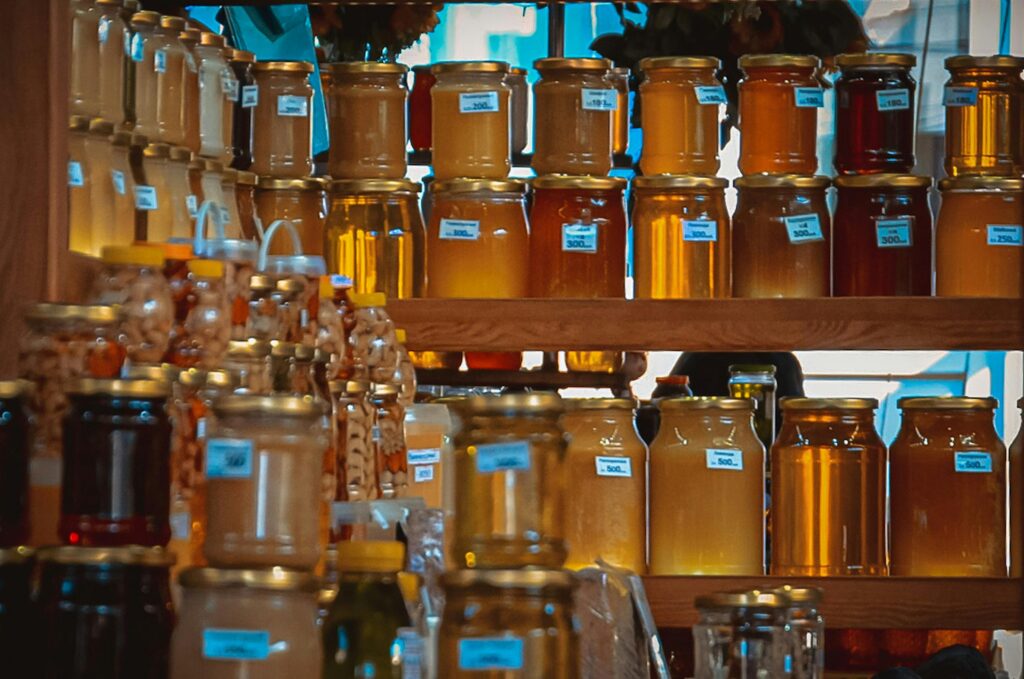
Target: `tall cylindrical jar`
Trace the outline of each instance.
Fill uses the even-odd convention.
[[[323,178],[309,177],[298,179],[282,179],[270,177],[260,177],[255,195],[256,214],[265,228],[280,219],[290,220],[299,232],[303,254],[318,255],[323,253],[325,234],[325,222],[327,214],[326,182]],[[278,236],[268,247],[268,253],[275,255],[292,254],[290,240]]]
[[[158,81],[160,74],[157,70],[155,60],[155,53],[158,40],[156,36],[161,18],[157,12],[143,11],[133,14],[131,21],[132,34],[130,46],[130,57],[134,64],[135,79],[134,100],[135,123],[133,131],[155,141],[159,140],[159,92]]]
[[[69,114],[82,116],[89,118],[99,116],[101,107],[99,84],[99,29],[101,12],[93,0],[73,0],[69,3],[70,27],[70,49],[75,58],[69,59]]]
[[[98,116],[116,125],[120,125],[125,121],[124,98],[124,82],[125,60],[130,57],[125,49],[126,26],[121,14],[124,0],[96,0],[96,7],[99,12],[98,27],[99,54],[97,71],[99,99]],[[83,67],[82,62],[87,62],[88,58],[77,50],[77,45],[72,47],[74,57],[72,70]]]
[[[430,91],[432,106],[432,152],[433,172],[436,180],[470,177],[500,179],[508,176],[511,168],[510,155],[510,89],[504,80],[510,66],[506,62],[444,62],[436,64],[430,70],[437,80]]]
[[[196,48],[200,41],[202,33],[199,29],[186,29],[178,36],[186,51],[185,58],[184,91],[183,101],[185,138],[184,145],[194,153],[199,153],[201,147],[200,134],[200,110],[201,104],[199,66],[199,58]]]
[[[252,163],[253,125],[254,109],[258,101],[259,95],[252,71],[256,56],[251,52],[236,49],[228,52],[228,61],[238,83],[239,92],[234,104],[234,114],[232,138],[233,142],[233,156],[230,167],[240,170],[247,170]]]
[[[87,148],[90,122],[87,117],[75,115],[69,118],[67,149],[68,153],[67,168],[68,206],[68,246],[71,250],[86,254],[93,253],[93,232],[97,226],[92,213],[91,200],[92,188],[89,182],[92,174],[88,158]]]
[[[199,154],[207,158],[218,160],[223,163],[231,162],[232,154],[232,144],[234,101],[230,98],[236,88],[237,83],[226,59],[226,41],[223,36],[204,31],[201,35],[199,44],[192,49],[198,62],[199,74],[200,107],[199,120],[200,144]]]
[[[157,139],[169,144],[180,145],[185,142],[185,62],[186,48],[180,39],[180,34],[186,27],[185,19],[173,16],[162,16],[158,27],[153,36],[154,46],[153,66],[156,72],[157,94]]]
[[[299,178],[311,176],[314,170],[312,155],[312,105],[313,89],[308,78],[314,71],[313,64],[303,61],[266,61],[255,63],[252,68],[259,94],[254,114],[253,126],[252,163],[250,170],[260,175],[278,178]]]

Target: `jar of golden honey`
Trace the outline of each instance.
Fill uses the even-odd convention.
[[[99,35],[101,12],[93,0],[73,0],[69,3],[70,27],[70,49],[75,58],[69,60],[69,107],[71,115],[78,115],[88,118],[100,115],[101,109],[99,82],[99,56],[100,52]]]
[[[890,449],[890,487],[891,575],[923,577],[1006,577],[1006,449],[994,429],[994,412],[998,405],[997,399],[956,397],[930,398],[900,398],[899,406],[903,413],[901,429]]]
[[[99,14],[97,35],[99,46],[97,68],[99,105],[98,116],[118,126],[125,121],[124,100],[124,81],[125,61],[128,57],[125,48],[125,38],[126,26],[121,14],[123,4],[122,0],[96,0],[95,4]],[[72,71],[82,67],[88,60],[76,44],[71,48],[74,55]]]
[[[830,180],[825,176],[761,175],[737,178],[733,184],[738,190],[736,208],[733,215],[733,294],[737,297],[829,297],[831,290],[830,241],[831,227],[826,195]]]
[[[137,149],[140,155],[146,144],[144,137],[127,132],[119,131],[110,136],[110,180],[114,188],[113,203],[114,220],[105,226],[94,223],[94,232],[102,245],[128,243],[135,240],[135,191],[136,183],[132,165],[132,156]]]
[[[569,402],[561,423],[569,439],[564,472],[573,484],[573,490],[565,496],[565,537],[568,547],[567,568],[577,569],[594,566],[597,560],[641,574],[646,571],[646,475],[647,449],[637,432],[634,422],[635,403],[630,399],[580,399]]]
[[[156,35],[161,17],[159,13],[150,11],[142,11],[134,14],[131,19],[131,28],[133,33],[130,46],[130,58],[135,64],[135,122],[134,131],[145,136],[154,141],[159,141],[159,114],[158,103],[159,95],[158,80],[160,75],[156,69],[155,58]]]
[[[533,168],[537,174],[606,175],[612,167],[612,120],[618,105],[618,93],[607,76],[612,64],[608,59],[581,58],[546,58],[535,61],[534,66],[541,76],[534,88],[535,122]]]
[[[232,95],[236,93],[237,81],[227,61],[226,50],[226,40],[223,36],[204,31],[200,36],[199,44],[193,47],[194,58],[197,62],[199,85],[199,119],[200,155],[228,164],[233,158],[232,144],[234,109]]]
[[[111,244],[109,241],[114,220],[115,196],[116,188],[112,179],[111,157],[112,147],[109,140],[114,128],[111,122],[95,117],[89,124],[83,146],[85,155],[82,167],[83,172],[88,171],[89,177],[83,177],[87,186],[92,223],[89,229],[89,254],[96,255],[104,245]],[[85,246],[84,241],[76,241],[76,248]]]
[[[450,403],[455,429],[452,440],[454,450],[455,522],[452,554],[456,564],[463,568],[518,568],[528,566],[561,567],[566,558],[564,507],[568,478],[565,473],[566,437],[558,422],[565,408],[557,394],[535,392],[489,396],[473,396]]]
[[[259,94],[254,113],[251,170],[259,175],[280,178],[299,178],[311,176],[314,170],[312,155],[312,105],[313,89],[308,79],[314,70],[313,64],[303,61],[266,61],[255,63],[252,68]]]
[[[163,142],[176,145],[185,143],[184,100],[185,70],[185,56],[187,51],[179,36],[186,26],[185,20],[175,16],[162,16],[158,27],[153,36],[153,65],[156,72],[157,102],[157,138]]]
[[[754,428],[754,403],[752,399],[684,397],[661,400],[661,421],[657,436],[651,445],[650,466],[650,573],[657,575],[760,575],[764,573],[764,522],[765,452]]]
[[[723,86],[716,74],[721,62],[715,57],[688,56],[684,57],[649,57],[641,60],[639,66],[645,77],[639,87],[644,145],[639,165],[644,175],[683,174],[716,175],[720,166],[719,153],[720,119],[727,100]]]
[[[635,200],[632,218],[634,233],[634,269],[635,297],[642,299],[721,298],[731,296],[731,228],[724,195],[727,180],[715,177],[675,175],[640,176],[634,179]]]
[[[1024,180],[1019,178],[965,176],[943,179],[938,183],[943,196],[935,228],[935,295],[945,297],[965,297],[978,296],[1019,298],[1024,295]]]
[[[157,203],[155,208],[147,212],[147,240],[157,242],[167,241],[173,238],[187,239],[192,237],[192,222],[190,214],[188,198],[191,194],[188,176],[188,164],[192,153],[187,148],[162,144],[149,144],[144,151],[144,161],[147,184],[154,189]]]
[[[91,204],[91,187],[89,183],[91,172],[89,167],[87,147],[90,121],[86,116],[70,116],[68,132],[68,154],[67,177],[69,212],[69,248],[74,251],[86,254],[93,253],[93,220]]]
[[[327,214],[326,181],[320,178],[310,177],[299,179],[281,179],[269,177],[260,177],[255,196],[256,214],[265,228],[277,220],[290,220],[299,232],[303,254],[321,255],[324,251],[325,227]],[[287,240],[278,239],[269,245],[269,254],[291,254],[291,245]]]
[[[384,178],[399,179],[406,175],[406,102],[408,93],[404,82],[408,68],[402,64],[371,62],[345,62],[332,64],[329,68],[330,85],[326,97],[331,137],[329,173],[335,179]]]
[[[200,138],[200,113],[201,101],[200,94],[199,61],[196,48],[200,41],[202,32],[197,29],[190,28],[181,32],[179,38],[186,51],[183,93],[184,124],[185,136],[184,145],[194,153],[199,153],[201,145]]]
[[[506,62],[487,61],[483,62],[444,62],[433,65],[431,71],[437,81],[430,90],[432,106],[432,149],[433,172],[436,179],[441,180],[463,177],[476,177],[498,179],[507,177],[510,171],[510,89],[504,79],[510,67]]]
[[[949,176],[969,175],[1018,176],[1024,172],[1024,127],[1024,83],[1021,79],[1024,59],[1007,55],[983,57],[961,55],[947,58],[944,64],[951,75],[944,88],[943,103],[946,109],[946,148],[944,168]]]
[[[886,447],[875,429],[874,414],[878,400],[865,398],[782,398],[783,423],[771,452],[772,498],[771,575],[783,576],[886,575]]]
[[[630,124],[630,112],[629,99],[631,70],[625,67],[616,67],[609,70],[608,79],[617,93],[617,105],[613,116],[612,147],[613,154],[625,154],[628,148]]]
[[[1010,502],[1009,506],[1010,546],[1010,577],[1020,577],[1024,572],[1024,426],[1022,426],[1010,446],[1008,456],[1008,479]],[[1024,397],[1015,404],[1024,416]]]
[[[820,61],[817,57],[808,55],[759,54],[742,56],[738,63],[745,76],[739,83],[740,170],[745,175],[764,173],[813,175],[818,167],[816,151],[817,135],[817,109],[824,107],[824,91],[817,77]]]
[[[407,179],[349,179],[332,181],[330,185],[331,205],[326,224],[324,251],[329,272],[351,277],[353,290],[358,293],[383,292],[390,299],[412,298],[423,290],[422,266],[419,281],[416,277],[416,243],[419,239],[421,253],[425,230],[419,210],[418,184]]]

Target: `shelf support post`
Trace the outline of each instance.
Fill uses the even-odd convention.
[[[565,17],[565,5],[560,2],[555,1],[548,4],[548,57],[564,57]]]

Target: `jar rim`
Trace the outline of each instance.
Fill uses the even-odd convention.
[[[867,175],[843,175],[835,177],[833,182],[836,187],[861,188],[930,188],[934,180],[929,176],[892,173],[880,173]]]
[[[752,68],[793,67],[799,68],[816,69],[820,67],[821,63],[818,57],[811,55],[785,54],[749,54],[741,56],[738,62],[739,68],[744,70]]]
[[[824,596],[824,592],[822,588],[816,587],[807,587],[793,586],[788,584],[780,587],[776,587],[772,588],[767,586],[763,589],[783,594],[788,598],[792,604],[807,604],[813,607],[821,603]]]
[[[552,174],[535,177],[531,180],[531,184],[534,189],[561,189],[600,190],[622,190],[627,186],[626,178],[607,176],[584,176]]]
[[[739,177],[732,181],[735,188],[811,188],[824,189],[829,187],[832,181],[830,177],[821,175],[806,175],[784,174],[776,175],[762,174]]]
[[[525,393],[502,394],[498,396],[472,395],[457,401],[453,401],[450,406],[465,415],[502,415],[513,416],[537,414],[544,415],[558,415],[565,411],[565,405],[563,399],[555,393],[549,392],[531,392]]]
[[[947,70],[974,68],[990,68],[1024,70],[1024,58],[1007,55],[978,56],[974,55],[955,55],[946,58],[944,65]]]
[[[227,56],[230,62],[239,63],[245,63],[252,64],[256,63],[256,56],[253,52],[237,49],[231,49]]]
[[[179,34],[187,25],[186,20],[178,16],[168,15],[164,15],[160,17],[160,27],[164,29],[169,29]]]
[[[196,250],[196,256],[201,256],[207,258],[217,258],[225,261],[255,263],[258,257],[259,245],[253,241],[238,239],[212,239],[204,242],[201,252]]]
[[[371,178],[369,179],[337,179],[330,182],[328,188],[332,194],[336,193],[348,195],[370,193],[393,193],[397,192],[410,193],[420,193],[420,183],[407,179],[387,179]]]
[[[447,588],[465,588],[481,585],[504,589],[521,589],[552,588],[570,590],[576,586],[575,576],[570,571],[533,568],[524,568],[522,569],[464,569],[445,572],[441,577],[442,587]]]
[[[658,175],[636,176],[633,180],[633,188],[641,190],[703,189],[715,189],[722,190],[728,186],[728,180],[724,178],[715,176],[689,175],[660,174]]]
[[[84,305],[65,303],[42,302],[32,305],[26,313],[25,318],[29,321],[59,321],[63,320],[76,321],[87,321],[104,324],[111,324],[121,320],[123,315],[119,307],[115,305]]]
[[[24,379],[13,379],[11,380],[0,380],[0,399],[14,399],[19,398],[29,393],[33,386],[33,383]]]
[[[941,192],[952,191],[1024,191],[1024,179],[1015,177],[982,176],[970,176],[948,177],[939,181],[938,187]]]
[[[277,567],[266,569],[226,569],[203,567],[185,569],[179,576],[179,582],[182,587],[193,588],[246,588],[273,591],[293,591],[314,592],[320,590],[319,579],[313,574],[308,572]]]
[[[274,274],[287,274],[302,275],[313,278],[317,278],[327,274],[326,260],[320,255],[297,255],[274,255],[266,257],[265,271]]]
[[[637,403],[635,399],[627,398],[575,398],[573,399],[565,399],[565,406],[566,412],[585,411],[618,410],[633,410],[637,407]]]
[[[313,73],[315,68],[311,62],[298,60],[274,60],[272,61],[256,61],[253,65],[253,72],[270,72],[295,73],[307,75]]]
[[[153,11],[143,10],[134,13],[130,19],[130,23],[149,26],[156,26],[160,23],[161,15],[157,12]]]
[[[208,31],[201,31],[200,40],[200,46],[209,46],[223,48],[227,47],[227,42],[225,36]]]
[[[534,68],[542,74],[546,71],[561,70],[591,71],[600,72],[605,72],[611,69],[613,65],[611,60],[602,58],[575,58],[549,57],[535,60],[533,64]]]
[[[638,65],[641,72],[662,69],[709,69],[718,70],[722,64],[718,58],[710,56],[663,56],[659,57],[647,57],[640,60]]]
[[[753,411],[755,407],[754,399],[708,396],[683,396],[679,397],[665,398],[658,401],[659,410],[706,410],[710,409],[727,410],[738,410]]]
[[[771,591],[752,590],[740,592],[722,592],[696,597],[695,604],[698,609],[784,609],[790,607],[791,601],[788,595],[777,590]]]
[[[883,66],[893,66],[910,68],[916,66],[917,60],[915,55],[906,53],[872,52],[861,52],[857,53],[843,53],[835,57],[835,64],[840,68],[878,67]]]
[[[327,180],[320,177],[309,177],[289,179],[278,178],[269,176],[260,176],[257,182],[257,188],[261,190],[324,190],[327,186]]]
[[[214,401],[212,408],[217,415],[256,415],[263,414],[279,416],[314,417],[326,414],[326,405],[310,396],[266,395],[233,394],[223,396]]]
[[[0,566],[9,565],[16,565],[29,562],[36,556],[36,549],[26,546],[17,546],[13,547],[0,549]]]
[[[258,175],[252,171],[239,170],[238,173],[237,184],[244,186],[257,186],[258,182]]]
[[[66,545],[39,549],[37,553],[38,561],[72,565],[103,565],[112,564],[169,567],[176,562],[175,554],[162,547],[129,546],[125,547],[86,547]]]
[[[992,397],[957,397],[953,396],[937,397],[905,397],[898,400],[897,405],[901,410],[992,410],[998,407],[998,400]]]
[[[766,374],[774,376],[777,372],[777,367],[773,364],[740,363],[738,364],[730,364],[727,369],[730,374]]]
[[[114,124],[111,122],[102,118],[93,118],[89,121],[88,128],[88,133],[105,136],[111,136],[114,132]]]
[[[488,179],[466,178],[456,178],[431,182],[429,187],[432,192],[439,193],[464,193],[482,191],[489,191],[497,193],[525,193],[527,185],[525,181],[514,179]]]
[[[364,61],[351,61],[347,62],[338,62],[327,65],[323,70],[327,71],[330,75],[341,74],[358,74],[362,73],[373,74],[403,74],[409,71],[409,67],[404,64],[396,63]]]
[[[116,379],[94,378],[79,378],[71,381],[67,391],[70,396],[103,396],[148,399],[164,399],[170,394],[170,383],[164,379],[159,380],[145,379]]]
[[[430,70],[432,74],[462,73],[497,73],[504,74],[509,71],[510,66],[507,62],[499,61],[446,61],[436,63],[430,66]]]
[[[170,157],[171,145],[164,143],[155,142],[147,144],[143,152],[144,158],[150,159],[166,159]]]
[[[797,397],[784,397],[779,400],[780,407],[784,410],[819,411],[862,410],[876,410],[879,405],[878,399],[853,397],[847,398],[819,398]]]

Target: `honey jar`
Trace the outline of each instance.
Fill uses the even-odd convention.
[[[277,178],[302,178],[312,176],[314,169],[312,154],[312,105],[313,89],[308,78],[314,71],[313,64],[303,61],[263,61],[254,63],[252,70],[258,90],[258,101],[254,109],[251,171],[259,175]]]
[[[487,61],[483,62],[445,62],[433,65],[431,71],[437,81],[430,90],[432,105],[432,119],[433,173],[437,180],[470,177],[497,179],[507,177],[510,171],[510,88],[504,80],[510,66],[504,62]]]

